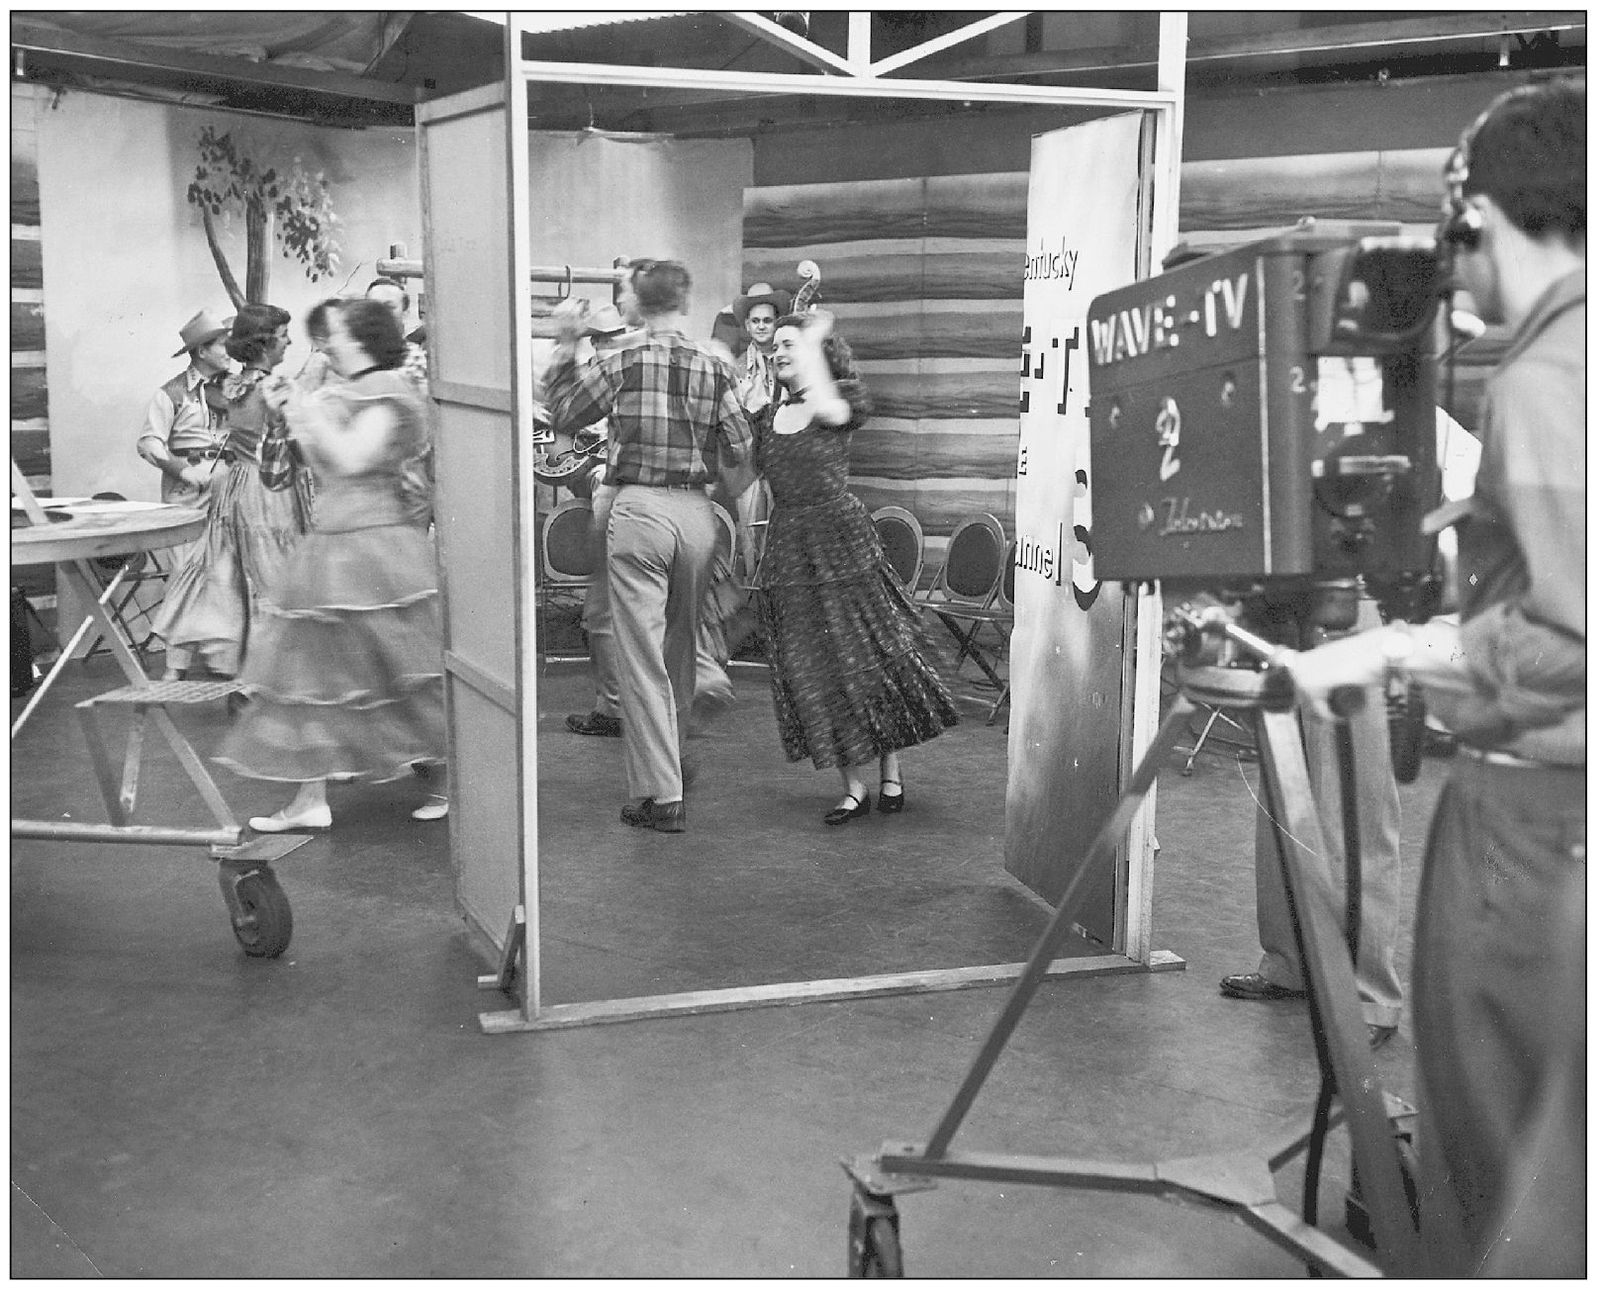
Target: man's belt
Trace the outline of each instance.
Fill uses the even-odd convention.
[[[233,451],[227,447],[220,447],[201,450],[193,450],[183,455],[188,465],[197,465],[204,461],[216,459],[221,461],[225,464],[232,464],[234,457]]]

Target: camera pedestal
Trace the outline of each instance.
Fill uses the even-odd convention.
[[[842,1162],[854,1185],[849,1234],[849,1276],[899,1276],[903,1268],[894,1195],[932,1186],[931,1179],[956,1178],[1147,1194],[1200,1204],[1236,1218],[1324,1274],[1347,1276],[1420,1276],[1418,1241],[1408,1194],[1409,1152],[1400,1134],[1411,1110],[1382,1091],[1341,926],[1343,900],[1330,881],[1296,717],[1286,673],[1225,666],[1185,666],[1178,671],[1182,691],[1120,799],[1085,851],[1073,879],[932,1136],[924,1143],[886,1141],[878,1151]],[[1279,843],[1279,859],[1302,963],[1318,1064],[1340,1105],[1328,1124],[1344,1119],[1350,1127],[1353,1170],[1369,1218],[1376,1251],[1364,1255],[1319,1230],[1277,1200],[1272,1176],[1311,1144],[1308,1132],[1279,1147],[1157,1162],[1121,1163],[1036,1155],[950,1152],[949,1144],[1045,974],[1098,860],[1117,844],[1199,705],[1235,710],[1255,732]],[[1315,839],[1313,847],[1293,846],[1292,839]]]

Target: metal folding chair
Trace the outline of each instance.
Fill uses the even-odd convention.
[[[990,623],[1002,633],[1012,621],[1012,606],[1002,607],[998,602],[1010,563],[1010,550],[1001,521],[989,514],[982,513],[965,518],[954,531],[935,580],[920,604],[943,624],[959,646],[956,666],[961,668],[967,659],[974,661],[997,691],[1003,693],[1007,687],[978,641],[982,624]]]
[[[123,571],[120,589],[106,605],[107,614],[121,630],[134,651],[141,659],[157,638],[152,626],[168,580],[177,567],[172,553],[153,550],[94,558],[89,563],[103,590],[119,572]],[[103,635],[97,634],[83,654],[86,660],[111,650]],[[119,492],[103,492],[92,495],[94,501],[126,501]],[[154,597],[148,590],[155,587]]]
[[[566,601],[578,610],[583,605],[595,559],[591,527],[591,507],[589,501],[572,498],[561,502],[546,515],[540,528],[541,580],[538,589],[538,629],[543,659],[587,657],[585,653],[557,653],[552,648],[552,610],[555,604]]]
[[[907,591],[912,595],[916,592],[924,565],[924,535],[919,520],[905,508],[889,505],[872,512],[872,519],[884,551]]]

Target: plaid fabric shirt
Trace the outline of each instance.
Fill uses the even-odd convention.
[[[638,343],[577,363],[573,356],[559,358],[546,376],[550,423],[557,432],[572,432],[607,417],[611,428],[607,483],[656,486],[711,484],[721,469],[750,460],[753,430],[736,394],[734,376],[727,364],[677,331],[647,333]]]

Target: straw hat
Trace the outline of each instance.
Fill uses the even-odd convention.
[[[771,304],[779,316],[790,313],[793,298],[790,293],[774,289],[766,282],[755,283],[746,293],[735,298],[732,303],[731,310],[737,322],[744,325],[748,314],[753,307],[763,303]]]
[[[232,320],[221,321],[208,310],[202,309],[180,328],[182,346],[172,357],[179,357],[229,332]]]

